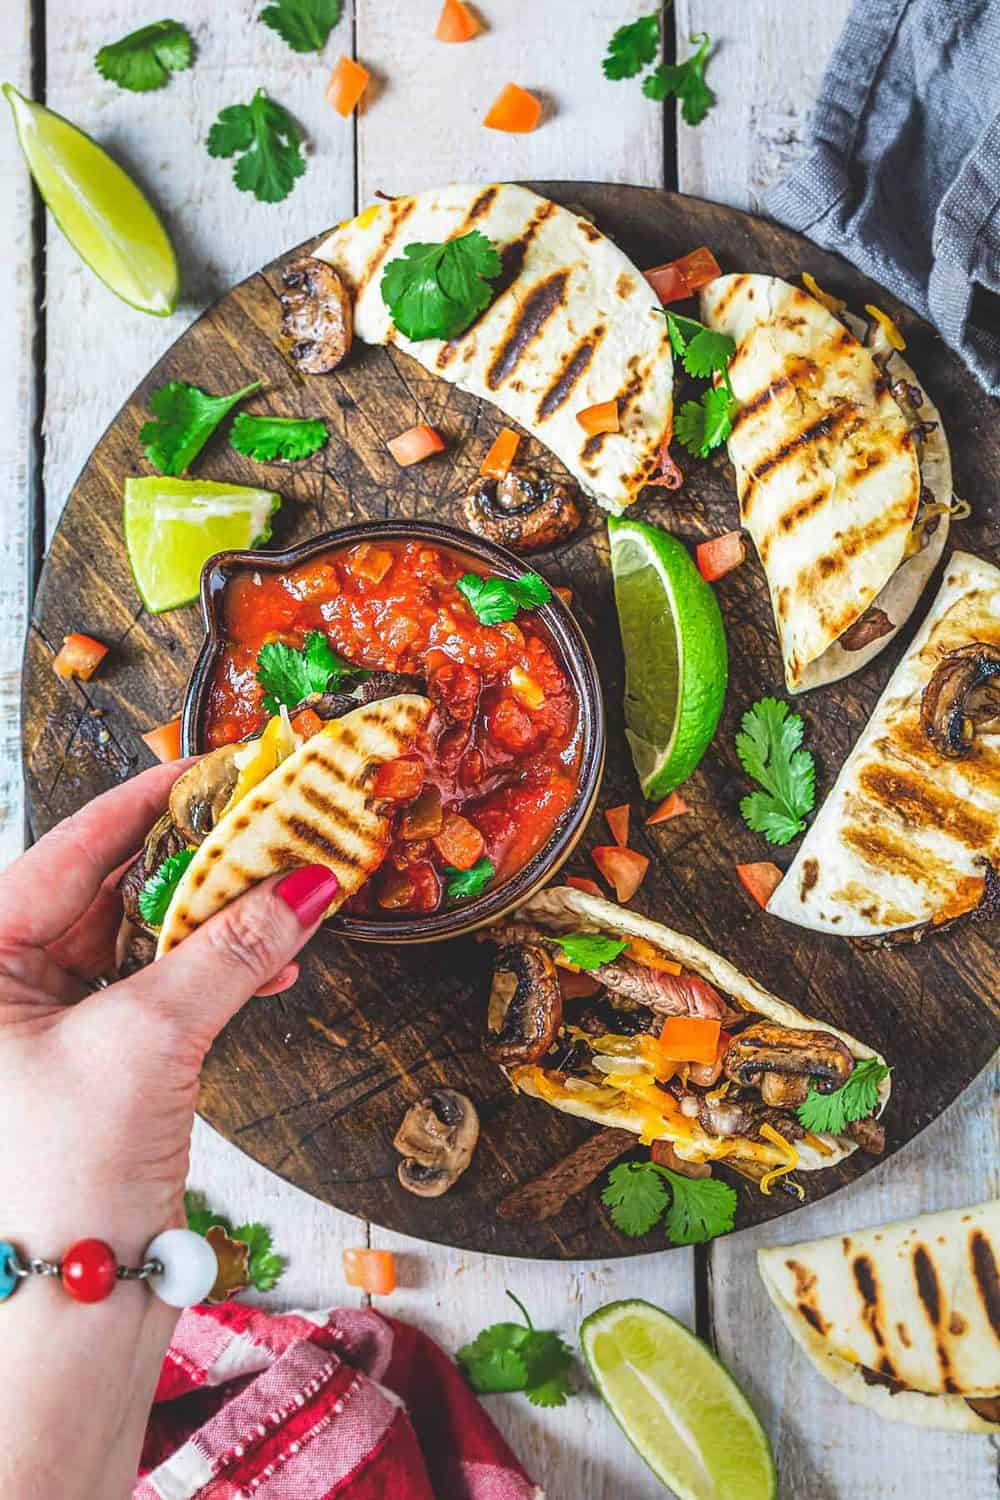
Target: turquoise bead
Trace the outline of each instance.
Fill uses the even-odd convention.
[[[20,1280],[13,1272],[10,1267],[11,1259],[16,1256],[15,1246],[9,1242],[0,1241],[0,1303],[12,1295],[17,1288]]]

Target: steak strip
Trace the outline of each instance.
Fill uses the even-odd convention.
[[[637,1137],[630,1132],[607,1127],[591,1136],[532,1181],[521,1185],[501,1200],[497,1208],[498,1218],[540,1223],[550,1219],[560,1212],[569,1199],[584,1191],[603,1171],[638,1143]]]

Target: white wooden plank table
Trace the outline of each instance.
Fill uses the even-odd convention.
[[[91,65],[95,49],[145,21],[126,0],[8,0],[0,43],[3,75],[90,131],[135,172],[163,210],[181,259],[185,300],[170,320],[143,318],[110,297],[37,210],[7,122],[0,125],[0,182],[8,211],[0,243],[0,518],[0,864],[15,856],[24,841],[18,711],[20,646],[41,546],[57,522],[64,496],[94,442],[139,377],[210,299],[280,251],[353,212],[379,189],[394,193],[454,180],[576,178],[670,186],[743,207],[759,208],[765,190],[800,152],[806,115],[849,0],[777,6],[767,0],[676,0],[674,24],[681,56],[691,33],[706,28],[718,43],[709,75],[719,103],[703,125],[691,130],[642,97],[638,83],[607,84],[598,65],[613,29],[636,13],[621,0],[481,0],[488,31],[466,48],[447,48],[431,41],[439,0],[351,1],[322,58],[297,56],[255,19],[256,5],[206,7],[184,0],[169,8],[197,37],[197,65],[151,97],[130,96],[101,81]],[[679,1251],[613,1264],[554,1265],[454,1252],[376,1229],[312,1199],[260,1168],[201,1124],[194,1131],[190,1180],[226,1213],[268,1221],[290,1262],[274,1305],[333,1305],[355,1296],[342,1282],[341,1249],[367,1242],[396,1251],[403,1284],[386,1306],[454,1347],[505,1312],[504,1287],[516,1289],[538,1322],[573,1336],[583,1313],[617,1296],[649,1296],[710,1337],[753,1397],[774,1438],[785,1500],[921,1500],[946,1495],[985,1500],[998,1494],[996,1442],[889,1427],[851,1406],[814,1376],[778,1324],[755,1274],[757,1245],[833,1232],[901,1214],[973,1201],[1000,1191],[997,1074],[993,1069],[919,1139],[852,1188],[783,1222],[731,1238],[701,1252]],[[553,1500],[646,1500],[663,1493],[590,1392],[559,1411],[537,1412],[520,1397],[491,1397],[490,1409]],[[284,204],[266,207],[236,194],[227,164],[209,159],[202,141],[219,107],[248,100],[259,83],[294,112],[312,142],[307,174]],[[547,119],[531,137],[508,137],[482,129],[481,115],[508,78],[543,95]],[[322,99],[326,73],[341,50],[369,65],[376,83],[357,121],[341,122]]]

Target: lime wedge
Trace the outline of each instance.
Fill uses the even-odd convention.
[[[769,1439],[741,1389],[705,1344],[672,1316],[642,1299],[613,1302],[590,1315],[581,1326],[581,1344],[600,1394],[630,1441],[655,1474],[682,1500],[775,1500],[777,1478]]]
[[[282,503],[279,493],[235,485],[155,476],[125,479],[123,521],[126,548],[139,594],[146,608],[156,614],[187,604],[198,597],[201,571],[206,561],[217,552],[259,546],[271,538],[271,519]]]
[[[61,116],[24,97],[10,84],[2,86],[14,117],[18,139],[39,192],[70,244],[112,292],[139,310],[159,316],[172,314],[178,295],[178,270],[173,248],[155,210],[128,174],[93,140]]]
[[[724,701],[728,667],[726,640],[719,608],[712,589],[701,576],[684,546],[663,529],[627,518],[610,518],[608,522],[614,590],[626,663],[625,711],[626,735],[645,797],[660,799],[685,780],[698,765],[714,734]]]

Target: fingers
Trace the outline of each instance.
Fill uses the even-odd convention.
[[[190,759],[157,766],[98,798],[54,828],[0,877],[0,939],[37,946],[53,943],[85,913],[98,894],[106,876],[141,845],[152,824],[163,811],[171,786]]]
[[[104,992],[106,1000],[119,997],[130,1005],[147,1004],[175,1025],[193,1046],[205,1051],[216,1035],[251,996],[269,992],[318,925],[337,892],[337,878],[323,866],[310,866],[265,882],[234,901],[155,964]]]

